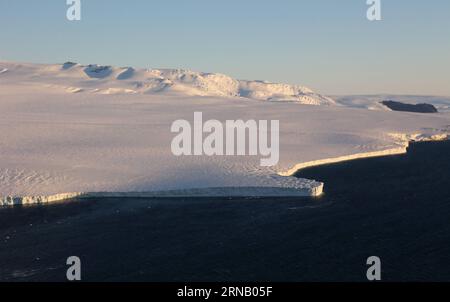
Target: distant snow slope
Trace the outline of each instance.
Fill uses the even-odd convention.
[[[322,183],[288,176],[301,167],[348,159],[385,154],[396,154],[404,151],[408,139],[444,138],[450,130],[450,113],[445,112],[432,115],[413,113],[368,110],[343,106],[310,106],[289,102],[272,102],[238,98],[236,94],[259,99],[284,99],[280,95],[302,93],[317,99],[307,89],[286,85],[239,81],[221,75],[172,70],[142,70],[69,64],[61,65],[42,65],[7,63],[0,62],[0,70],[9,69],[0,75],[0,203],[29,202],[44,202],[88,192],[121,196],[131,194],[149,196],[149,192],[176,196],[185,195],[207,196],[245,194],[252,195],[316,195],[322,191]],[[192,122],[194,111],[202,111],[204,119],[229,120],[280,120],[280,163],[275,167],[261,168],[259,156],[211,156],[174,157],[170,148],[174,134],[170,132],[170,126],[176,119],[185,119]]]
[[[60,65],[49,65],[2,63],[6,70],[11,70],[10,74],[6,80],[20,82],[38,82],[42,84],[53,85],[79,92],[88,92],[106,94],[136,93],[145,94],[173,94],[189,96],[212,96],[241,97],[272,101],[285,101],[316,105],[334,105],[334,100],[316,93],[305,87],[297,85],[278,84],[260,81],[241,81],[222,74],[197,72],[178,69],[161,69],[139,70],[129,67],[120,68],[109,66],[89,65],[85,66],[70,62]],[[74,90],[77,86],[80,90]]]
[[[401,95],[397,95],[382,94],[378,95],[361,95],[339,96],[331,96],[339,104],[350,107],[359,108],[363,108],[373,110],[379,110],[390,111],[390,109],[383,105],[379,103],[386,100],[391,100],[403,103],[410,104],[426,103],[434,105],[438,110],[440,112],[450,112],[450,97],[440,96],[423,96]]]

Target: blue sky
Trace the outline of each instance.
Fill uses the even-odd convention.
[[[71,60],[83,63],[95,63],[121,66],[183,68],[201,71],[224,73],[240,79],[257,79],[306,85],[322,93],[331,94],[362,94],[385,93],[450,95],[450,0],[382,0],[382,22],[369,22],[366,18],[366,0],[173,0],[82,0],[82,21],[70,23],[66,18],[66,0],[0,0],[0,60],[53,63]]]

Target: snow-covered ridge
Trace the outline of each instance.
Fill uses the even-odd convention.
[[[6,63],[0,63],[0,69],[9,70],[7,77],[2,77],[3,81],[10,79],[17,81],[37,81],[55,88],[62,88],[69,92],[87,92],[105,94],[128,94],[132,93],[147,94],[176,94],[192,96],[241,97],[270,101],[280,101],[314,105],[334,105],[335,103],[332,99],[314,92],[308,88],[298,85],[279,84],[262,81],[249,81],[237,80],[223,74],[198,72],[180,69],[135,69],[131,67],[121,67],[103,66],[94,64],[88,65],[82,65],[71,62],[67,62],[61,65],[49,65]]]

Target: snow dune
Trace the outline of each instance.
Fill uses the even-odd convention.
[[[0,204],[46,203],[75,196],[264,196],[283,195],[290,196],[321,195],[323,184],[317,181],[286,176],[307,165],[351,159],[363,155],[391,154],[389,150],[404,150],[409,139],[444,138],[450,130],[450,114],[445,112],[433,115],[355,108],[339,105],[303,87],[254,81],[238,81],[223,75],[176,70],[144,70],[112,67],[84,66],[76,64],[54,65],[41,65],[0,62],[0,70],[9,69],[0,78]],[[192,121],[194,111],[202,111],[204,119],[229,120],[280,120],[280,161],[276,167],[260,168],[260,156],[212,156],[174,157],[170,148],[173,135],[169,128],[177,118]]]

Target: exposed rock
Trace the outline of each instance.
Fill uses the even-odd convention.
[[[436,113],[439,111],[433,105],[424,103],[418,104],[407,104],[390,100],[388,100],[381,102],[381,103],[389,108],[394,111],[416,112],[421,113]]]

